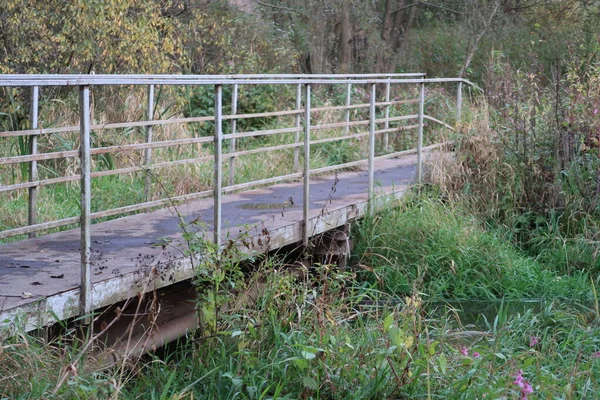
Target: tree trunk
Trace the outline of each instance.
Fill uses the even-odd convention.
[[[381,73],[387,70],[389,62],[389,56],[390,48],[389,44],[392,33],[393,25],[393,13],[395,8],[396,0],[386,0],[385,3],[384,12],[382,16],[382,26],[381,37],[384,47],[377,52],[376,62],[374,68],[375,71]]]
[[[384,50],[380,52],[377,58],[376,69],[379,72],[393,72],[396,66],[395,63],[396,55],[400,49],[409,27],[414,19],[417,7],[416,5],[409,5],[407,0],[386,0],[382,20],[383,20],[381,37],[384,44]]]
[[[352,70],[352,25],[350,15],[350,7],[349,0],[343,0],[342,5],[338,49],[338,73],[350,73]]]

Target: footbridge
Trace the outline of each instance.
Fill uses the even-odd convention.
[[[422,74],[366,74],[360,75],[228,75],[224,76],[162,75],[0,75],[0,87],[7,95],[0,121],[0,337],[12,334],[17,329],[28,331],[93,312],[145,292],[191,279],[199,256],[193,241],[211,242],[217,252],[235,246],[250,256],[290,245],[310,247],[312,237],[344,225],[402,196],[407,187],[423,178],[423,158],[452,139],[450,133],[461,117],[462,95],[472,84],[460,78],[428,79]]]

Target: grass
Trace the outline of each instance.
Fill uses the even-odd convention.
[[[149,355],[138,361],[98,371],[91,370],[95,353],[81,350],[86,342],[67,341],[68,333],[48,343],[23,333],[2,344],[0,371],[0,397],[8,398],[241,399],[506,398],[521,398],[525,391],[514,382],[531,385],[532,398],[592,398],[600,389],[600,317],[594,304],[595,281],[580,273],[568,275],[528,256],[457,205],[444,204],[431,191],[411,194],[408,199],[361,222],[357,228],[356,265],[352,271],[337,271],[333,266],[314,264],[310,273],[299,276],[286,268],[283,260],[275,257],[258,258],[249,282],[239,281],[239,263],[209,264],[199,267],[215,273],[202,275],[200,299],[217,298],[236,305],[219,314],[214,326],[211,322],[162,355]],[[432,306],[430,300],[450,297],[486,300],[502,298],[493,314],[482,318],[477,326],[466,325],[466,313],[456,308]],[[543,297],[547,300],[540,309],[510,310],[507,301]],[[253,282],[261,282],[265,288],[255,301],[236,302],[236,296]],[[202,310],[206,300],[199,300],[198,307]]]
[[[365,273],[373,283],[377,283],[382,290],[404,295],[417,291],[430,298],[455,299],[496,299],[553,298],[558,297],[583,300],[589,297],[589,275],[584,271],[575,271],[566,277],[543,259],[531,258],[510,243],[501,232],[486,230],[481,221],[470,215],[459,205],[445,203],[434,196],[430,198],[415,197],[362,222],[358,228],[358,254],[363,255],[357,262],[372,272]]]

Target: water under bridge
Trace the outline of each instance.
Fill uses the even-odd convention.
[[[445,145],[462,109],[463,79],[426,79],[423,74],[371,74],[363,75],[243,75],[221,76],[113,75],[0,75],[0,86],[29,100],[28,124],[5,125],[0,135],[0,197],[3,218],[0,225],[0,338],[18,329],[29,331],[92,312],[144,293],[192,279],[198,255],[190,254],[190,239],[213,243],[217,252],[233,245],[249,256],[293,245],[309,249],[312,238],[345,226],[350,222],[401,197],[407,187],[423,178],[423,160],[432,150]],[[133,108],[134,120],[107,121],[108,111],[100,116],[101,101],[120,95],[129,99],[120,106]],[[97,181],[123,178],[135,195],[125,195],[125,204],[109,207],[102,199],[119,184],[105,188]],[[77,205],[70,215],[57,216],[49,212],[55,187]],[[196,104],[193,112],[166,112],[175,100]],[[47,109],[73,114],[58,123],[49,120]],[[70,92],[78,91],[78,101],[67,105]],[[255,99],[273,104],[265,111]],[[188,179],[194,181],[183,189],[177,183]],[[426,113],[430,108],[438,118]],[[101,104],[106,111],[112,104]]]

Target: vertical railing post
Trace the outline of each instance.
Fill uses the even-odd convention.
[[[148,85],[147,92],[147,120],[152,122],[154,115],[154,85]],[[144,193],[144,197],[146,202],[150,201],[152,196],[151,189],[151,174],[149,169],[147,168],[145,178]],[[152,148],[148,148],[144,150],[144,166],[148,168],[152,162]],[[152,143],[153,126],[151,125],[146,126],[145,139],[147,144]]]
[[[370,89],[369,127],[369,146],[368,169],[368,190],[369,212],[373,212],[374,181],[374,172],[375,150],[375,131],[376,109],[376,84],[372,82]]]
[[[460,123],[461,119],[462,107],[462,88],[463,82],[459,80],[457,90],[456,111],[456,124]]]
[[[238,91],[238,84],[233,84],[232,103],[232,115],[237,115]],[[235,158],[230,156],[229,161],[229,185],[234,185],[235,179]],[[237,119],[231,119],[231,134],[233,135],[237,133]],[[236,151],[236,138],[232,137],[230,141],[229,152],[232,153]]]
[[[386,104],[385,109],[385,115],[384,130],[386,131],[384,134],[384,151],[387,152],[389,151],[389,134],[387,131],[389,128],[390,106],[389,104]],[[391,76],[386,83],[385,94],[385,102],[388,103],[390,102],[391,82]]]
[[[309,222],[310,196],[310,144],[311,122],[311,85],[309,83],[305,85],[305,114],[304,137],[304,157],[303,190],[303,243],[305,247],[308,246],[310,233],[308,224]]]
[[[39,96],[39,87],[34,85],[31,89],[30,118],[30,128],[33,130],[38,128]],[[28,203],[28,225],[35,225],[37,222],[37,186],[35,187],[30,187],[28,191],[29,192]],[[29,182],[33,182],[38,180],[38,175],[37,160],[30,161],[29,170]],[[38,139],[38,134],[34,133],[30,138],[30,151],[31,155],[37,155]],[[28,236],[31,238],[36,236],[36,232],[31,232]]]
[[[423,158],[422,154],[423,140],[424,116],[425,90],[425,82],[420,83],[419,108],[418,121],[418,132],[417,155],[417,180],[420,184],[423,179]]]
[[[90,145],[90,90],[89,86],[79,86],[80,135],[80,147],[79,151],[80,163],[80,167],[81,211],[80,215],[81,237],[80,241],[81,261],[80,304],[80,314],[86,316],[90,314],[92,310],[91,291],[91,282],[90,259],[91,237],[90,229],[91,217],[91,168]]]
[[[294,138],[294,143],[297,144],[300,142],[301,115],[299,111],[302,105],[302,84],[297,84],[296,97],[296,109],[297,113],[295,117],[295,124],[296,130]],[[299,147],[294,148],[293,170],[298,172],[299,168],[299,151],[300,151]]]
[[[221,237],[222,215],[221,211],[222,205],[221,201],[222,187],[222,142],[223,138],[222,125],[222,85],[218,84],[215,87],[215,114],[214,153],[214,181],[213,185],[214,189],[214,241],[215,245],[219,246],[221,242]]]
[[[350,117],[350,113],[351,97],[352,85],[353,84],[349,83],[346,86],[346,100],[345,107],[346,105],[345,116],[345,124],[346,122],[345,131],[345,135],[349,135],[350,126],[349,128]]]

